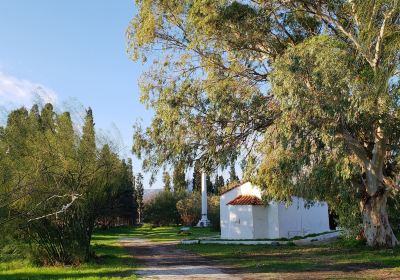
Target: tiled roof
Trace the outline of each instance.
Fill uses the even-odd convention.
[[[226,204],[231,205],[263,205],[263,204],[262,200],[258,197],[253,195],[240,195]]]

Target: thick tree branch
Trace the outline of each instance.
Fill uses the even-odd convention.
[[[390,20],[391,17],[394,12],[395,9],[394,8],[384,15],[384,16],[377,39],[375,46],[375,51],[374,58],[372,62],[373,64],[373,68],[376,69],[382,50],[383,43],[383,39],[385,31],[387,21]]]
[[[355,154],[361,163],[364,169],[366,169],[369,161],[367,154],[365,150],[361,144],[346,130],[343,130],[342,136],[352,152]]]

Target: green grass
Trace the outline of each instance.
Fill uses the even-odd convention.
[[[25,280],[53,279],[58,280],[64,279],[85,280],[90,280],[111,279],[115,280],[120,279],[129,280],[138,278],[134,274],[135,264],[134,259],[124,248],[119,245],[118,240],[121,235],[121,230],[110,231],[98,233],[94,235],[92,243],[93,248],[96,254],[96,259],[86,264],[81,265],[77,267],[68,266],[50,267],[39,267],[32,265],[29,261],[25,259],[4,261],[0,262],[0,280]]]
[[[179,230],[181,227],[172,226],[158,227],[153,227],[149,225],[145,224],[144,226],[138,227],[115,229],[112,230],[113,233],[118,235],[121,238],[142,238],[149,239],[155,242],[162,241],[176,241],[184,239],[195,239],[202,238],[219,236],[219,232],[214,232],[207,228],[199,228],[191,227],[188,233],[179,234]],[[109,229],[104,231],[97,231],[98,234],[108,235]]]
[[[298,246],[242,245],[198,244],[188,245],[179,245],[180,248],[187,249],[222,263],[254,272],[271,272],[282,273],[316,271],[362,271],[366,269],[386,269],[392,271],[400,272],[400,248],[390,249],[382,249],[378,250],[369,248],[364,245],[340,241],[335,243],[327,245]],[[377,279],[373,276],[367,276],[367,278],[353,278],[349,277],[348,279]]]

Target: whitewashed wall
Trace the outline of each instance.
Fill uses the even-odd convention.
[[[290,238],[296,236],[301,236],[314,233],[318,233],[326,231],[329,231],[329,224],[328,207],[326,203],[321,204],[317,203],[313,206],[309,208],[304,207],[305,204],[302,198],[293,197],[293,203],[287,208],[284,203],[279,203],[278,213],[279,212],[278,218],[279,222],[279,236],[281,237]]]
[[[226,204],[241,194],[241,189],[242,188],[238,187],[234,189],[221,195],[220,200],[220,214],[221,238],[225,239],[229,239],[229,205]]]
[[[267,225],[267,233],[265,238],[271,239],[278,238],[280,237],[279,232],[279,222],[278,218],[279,218],[278,212],[278,208],[279,204],[276,202],[270,202],[266,209]]]
[[[254,233],[253,236],[254,239],[261,239],[268,238],[268,230],[269,232],[268,222],[267,207],[254,205],[255,206],[251,206],[252,208]]]
[[[254,234],[253,219],[252,206],[250,205],[228,205],[229,210],[228,237],[230,239],[254,239]]]

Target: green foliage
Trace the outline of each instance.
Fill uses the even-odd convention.
[[[145,204],[144,209],[144,220],[146,223],[150,223],[155,226],[161,226],[176,225],[181,224],[181,219],[179,213],[177,209],[177,202],[186,196],[186,193],[182,192],[160,192],[152,199]]]
[[[294,194],[309,199],[325,200],[344,219],[349,210],[356,223],[359,216],[355,211],[361,205],[364,228],[371,233],[387,223],[386,199],[399,184],[399,92],[399,53],[400,45],[399,6],[397,1],[325,1],[319,2],[294,0],[252,1],[208,1],[192,0],[167,4],[162,1],[137,1],[139,12],[127,30],[129,48],[134,58],[146,58],[150,52],[154,63],[144,75],[141,84],[141,101],[155,110],[155,117],[147,129],[138,128],[135,133],[133,151],[139,156],[145,156],[144,168],[152,172],[165,165],[183,161],[190,166],[197,160],[201,160],[209,174],[221,167],[232,166],[231,160],[245,158],[245,177],[263,187],[270,199],[289,200]],[[389,226],[382,233],[380,245],[391,246],[396,243]],[[381,213],[369,214],[370,204],[379,200]],[[371,227],[372,216],[381,217],[382,221]]]
[[[144,206],[143,195],[144,197],[144,192],[143,177],[141,173],[140,173],[136,176],[135,185],[135,189],[136,201],[138,209],[138,222],[139,224],[142,223],[143,219]]]
[[[180,216],[183,225],[188,226],[193,226],[197,224],[201,217],[201,196],[199,192],[192,192],[186,197],[180,200],[176,203],[176,207]]]
[[[208,197],[208,219],[210,220],[211,224],[211,229],[214,231],[220,231],[220,197],[217,195],[213,195]]]
[[[221,191],[225,185],[225,181],[223,177],[223,175],[220,175],[216,174],[215,176],[214,183],[214,187],[213,192],[214,194],[219,195]]]
[[[38,264],[74,264],[86,261],[92,256],[90,243],[94,227],[97,219],[106,216],[110,206],[117,203],[123,193],[129,190],[126,166],[107,145],[97,149],[95,141],[94,123],[91,109],[88,109],[81,138],[74,130],[69,112],[57,114],[51,104],[46,104],[40,113],[37,105],[33,106],[29,113],[24,107],[9,113],[6,127],[1,129],[0,142],[0,211],[0,223],[4,229],[13,230],[5,235],[0,235],[0,243],[12,237],[17,245],[21,243],[29,245],[30,249],[26,254],[33,257]],[[130,210],[135,210],[130,200],[125,202]],[[21,249],[29,246],[20,246]]]
[[[194,164],[192,180],[192,191],[195,192],[201,192],[201,166],[200,161],[196,160]]]
[[[239,181],[239,177],[236,174],[235,166],[235,162],[236,161],[232,160],[229,167],[229,182],[232,182]]]
[[[197,224],[201,217],[201,195],[198,193],[191,193],[184,198],[178,201],[176,207],[179,213],[181,220],[183,224],[188,226],[192,226]],[[220,214],[219,195],[208,195],[208,217],[211,223],[211,229],[214,231],[220,231]]]
[[[180,161],[182,162],[178,162],[174,167],[172,179],[173,183],[174,192],[182,192],[187,191],[187,184],[185,176],[185,167],[184,162]]]
[[[172,192],[171,185],[171,178],[168,172],[166,171],[164,171],[163,174],[163,178],[162,178],[164,186],[164,191],[170,192],[171,190]]]
[[[390,221],[394,231],[398,236],[400,233],[400,214],[399,216],[400,210],[400,199],[398,191],[397,193],[392,194],[392,196],[388,198],[388,209]]]
[[[137,219],[137,204],[135,190],[135,178],[133,174],[132,161],[129,157],[127,164],[123,159],[122,163],[124,171],[122,176],[119,190],[118,190],[114,200],[110,201],[103,211],[101,216],[97,218],[96,223],[96,227],[107,228],[119,226],[123,226],[134,225]]]

